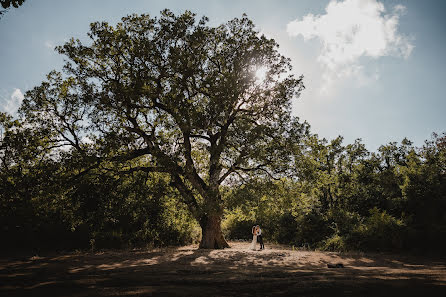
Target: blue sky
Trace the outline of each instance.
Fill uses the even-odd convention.
[[[293,113],[311,124],[313,132],[330,139],[342,134],[347,144],[357,138],[361,138],[369,150],[376,150],[380,145],[393,141],[401,141],[405,136],[419,146],[434,132],[446,132],[446,96],[444,90],[446,74],[446,21],[442,14],[446,8],[446,1],[392,0],[363,0],[239,1],[159,1],[137,0],[128,1],[46,0],[27,0],[21,8],[9,10],[0,20],[0,110],[14,113],[25,91],[40,83],[51,69],[61,70],[64,57],[54,52],[53,48],[72,37],[85,40],[91,21],[107,21],[114,24],[123,16],[132,13],[148,13],[156,17],[163,8],[168,8],[179,14],[187,9],[200,16],[205,15],[209,17],[211,25],[216,25],[247,13],[257,26],[258,30],[279,43],[281,52],[292,59],[295,74],[304,74],[306,89],[293,106]]]

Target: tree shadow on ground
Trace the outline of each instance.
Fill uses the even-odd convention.
[[[263,251],[248,251],[245,243],[232,243],[233,248],[222,250],[201,250],[193,246],[148,250],[110,251],[91,253],[75,253],[37,257],[0,260],[0,295],[9,296],[199,296],[245,296],[298,295],[325,296],[329,295],[360,296],[444,296],[446,292],[446,275],[444,262],[387,255],[340,254],[305,251],[292,251],[277,245]],[[344,268],[334,269],[328,268],[327,263],[343,263]]]

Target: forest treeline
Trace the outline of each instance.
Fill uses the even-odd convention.
[[[249,239],[252,224],[262,224],[266,241],[305,247],[339,251],[354,250],[431,252],[445,250],[446,231],[446,135],[435,135],[421,147],[415,147],[406,138],[399,144],[394,142],[382,146],[375,152],[368,152],[361,140],[345,145],[341,137],[328,141],[308,132],[294,148],[293,162],[289,176],[278,179],[259,177],[234,185],[228,183],[222,187],[225,210],[222,226],[227,239]],[[19,250],[111,248],[152,245],[157,246],[186,244],[199,241],[200,231],[197,223],[180,200],[177,191],[169,184],[169,178],[161,173],[131,172],[97,169],[92,162],[90,171],[83,170],[89,165],[75,150],[53,147],[46,140],[46,132],[26,125],[2,112],[0,122],[0,226],[3,250]]]
[[[413,146],[409,140],[405,139],[400,143],[393,142],[380,146],[376,152],[369,152],[361,141],[357,140],[351,144],[343,145],[341,136],[330,141],[319,139],[316,134],[306,137],[300,150],[295,156],[295,177],[277,181],[273,180],[259,180],[235,189],[228,189],[227,197],[228,209],[225,219],[225,230],[230,238],[249,238],[245,230],[255,222],[263,225],[265,236],[271,241],[308,248],[319,248],[324,250],[341,251],[355,250],[428,252],[445,250],[446,244],[446,215],[444,211],[446,207],[446,137],[433,134],[432,138],[419,148]]]

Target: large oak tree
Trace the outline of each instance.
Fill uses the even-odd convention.
[[[277,42],[258,33],[253,24],[246,16],[234,19],[217,27],[208,27],[206,17],[198,21],[190,11],[178,16],[165,9],[157,19],[146,15],[133,15],[126,17],[114,27],[104,22],[94,22],[88,35],[91,39],[89,45],[73,39],[57,49],[67,57],[64,75],[54,71],[48,75],[48,80],[26,94],[21,113],[28,121],[36,123],[45,128],[54,146],[69,145],[72,153],[86,161],[84,171],[99,167],[127,172],[142,171],[163,173],[169,175],[172,186],[176,188],[187,206],[202,228],[201,248],[228,248],[220,227],[224,204],[221,193],[221,185],[229,180],[240,180],[252,173],[277,176],[286,171],[291,157],[286,151],[303,132],[304,126],[291,116],[291,100],[298,97],[303,88],[302,77],[296,78],[292,75],[290,61],[279,53]]]

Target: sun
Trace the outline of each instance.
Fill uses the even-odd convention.
[[[257,81],[260,82],[264,81],[266,77],[267,71],[268,70],[267,67],[263,66],[261,66],[256,70],[255,75]]]

